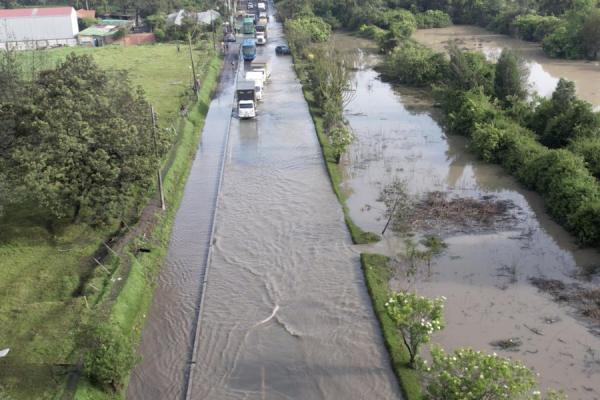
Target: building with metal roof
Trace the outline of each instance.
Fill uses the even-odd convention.
[[[45,7],[36,8],[0,9],[0,48],[9,48],[24,49],[61,46],[70,46],[78,44],[75,38],[79,31],[76,11],[71,7]]]

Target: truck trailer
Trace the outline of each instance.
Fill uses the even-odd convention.
[[[247,81],[239,81],[236,92],[238,113],[238,117],[242,119],[255,118],[256,114],[256,100],[255,85],[256,85],[254,81]]]

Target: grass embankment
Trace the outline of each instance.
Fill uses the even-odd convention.
[[[310,113],[313,120],[318,139],[322,150],[324,159],[333,189],[342,207],[345,221],[351,235],[354,244],[365,244],[377,242],[381,239],[380,236],[374,233],[365,231],[355,224],[350,215],[349,210],[346,204],[346,196],[341,187],[343,179],[342,167],[335,161],[335,157],[329,141],[324,131],[323,124],[322,112],[320,107],[315,100],[313,93],[306,86],[302,72],[296,68],[296,72],[302,83],[303,93],[309,107]]]
[[[221,67],[221,60],[215,57],[209,64],[199,96],[199,101],[191,108],[183,129],[177,151],[170,168],[164,179],[165,199],[170,208],[163,214],[159,214],[157,222],[149,236],[142,242],[138,241],[129,245],[126,253],[129,258],[128,262],[132,263],[128,279],[112,307],[110,318],[127,334],[134,333],[136,344],[139,340],[146,316],[152,300],[155,279],[166,255],[174,221],[199,141],[201,132],[210,103],[213,91],[216,87]],[[93,386],[85,380],[80,385],[75,398],[79,400],[90,400],[115,399],[114,395],[109,395]],[[140,245],[152,251],[148,253],[139,253],[136,258],[133,251]]]
[[[399,381],[405,400],[418,400],[422,398],[418,374],[416,371],[408,367],[409,355],[407,350],[393,322],[387,314],[385,308],[385,303],[389,297],[390,290],[389,285],[392,273],[388,265],[388,257],[378,254],[361,253],[361,263],[367,286],[375,313],[379,321],[385,344],[390,356],[394,371]]]
[[[103,260],[104,268],[97,267],[91,256],[103,248],[103,243],[117,231],[116,225],[97,230],[83,224],[68,225],[50,233],[45,227],[43,218],[32,213],[26,204],[16,209],[7,209],[0,220],[0,349],[8,347],[12,350],[8,356],[0,361],[0,395],[15,399],[58,399],[65,388],[65,376],[79,357],[76,352],[76,333],[83,320],[116,302],[111,316],[128,332],[134,327],[141,328],[141,317],[151,298],[148,281],[150,271],[157,271],[164,255],[174,214],[198,139],[198,135],[218,74],[220,60],[207,56],[206,52],[195,52],[200,71],[209,72],[204,79],[201,100],[184,123],[185,129],[179,137],[171,168],[164,178],[170,210],[158,218],[158,225],[143,245],[152,249],[152,253],[144,253],[135,261],[129,252],[129,260],[118,260],[115,256]],[[162,126],[180,125],[177,115],[180,104],[187,102],[186,87],[190,80],[189,53],[177,52],[175,45],[156,45],[156,46],[59,49],[43,52],[48,62],[55,62],[73,51],[77,53],[90,53],[101,66],[111,69],[127,69],[134,83],[142,85],[150,101],[156,106]],[[92,277],[82,289],[84,296],[74,296],[84,277],[92,273]],[[126,283],[119,297],[114,286]],[[127,275],[128,270],[124,261],[133,261],[131,273]]]

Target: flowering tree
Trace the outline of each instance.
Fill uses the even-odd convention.
[[[449,355],[439,348],[431,349],[432,363],[430,367],[425,368],[424,378],[426,382],[425,389],[425,398],[431,400],[499,400],[503,399],[518,400],[552,400],[565,399],[562,395],[555,392],[549,392],[543,398],[540,391],[536,389],[536,378],[534,373],[522,364],[500,357],[495,354],[490,355],[469,349],[459,349]]]
[[[440,330],[444,327],[443,318],[443,304],[446,298],[442,297],[435,299],[430,299],[407,292],[397,292],[392,294],[385,306],[387,313],[393,321],[401,334],[410,356],[409,365],[413,369],[420,345],[429,341],[432,333]]]

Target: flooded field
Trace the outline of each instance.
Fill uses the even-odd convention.
[[[447,221],[425,226],[417,224],[409,243],[404,235],[387,230],[383,241],[365,249],[394,257],[395,275],[392,284],[395,289],[411,289],[428,296],[446,296],[446,329],[434,336],[433,341],[449,349],[468,346],[520,360],[540,374],[541,386],[563,389],[571,399],[600,399],[600,327],[597,321],[583,317],[579,311],[566,302],[556,302],[549,293],[540,292],[529,278],[552,279],[585,287],[597,286],[599,279],[585,273],[600,264],[600,253],[590,249],[579,249],[570,235],[548,218],[539,196],[524,189],[498,166],[482,163],[468,153],[465,138],[446,134],[440,124],[440,118],[426,93],[381,82],[372,67],[380,60],[370,49],[356,49],[356,39],[337,34],[337,45],[356,51],[358,69],[355,75],[356,97],[344,113],[357,138],[343,160],[346,172],[345,185],[352,219],[363,229],[380,233],[387,222],[385,205],[382,201],[382,192],[392,184],[401,186],[409,198],[419,201],[437,191],[467,207],[482,202],[504,203],[502,223],[452,225]],[[406,250],[426,234],[438,235],[448,246],[429,264],[409,259]]]
[[[544,54],[539,43],[528,42],[493,33],[482,28],[471,26],[453,26],[443,28],[418,30],[413,36],[417,41],[438,51],[443,51],[449,41],[455,40],[460,47],[465,49],[482,51],[487,57],[493,59],[499,56],[503,48],[510,48],[516,51],[525,59],[530,70],[529,80],[530,88],[543,96],[551,95],[560,77],[562,77],[575,82],[578,95],[583,99],[593,104],[596,108],[600,107],[600,61],[579,61],[555,59],[551,59]]]

